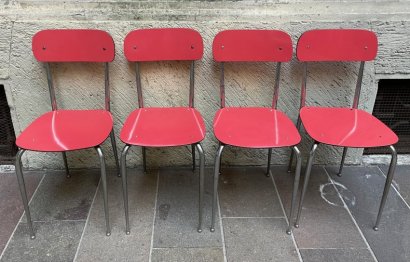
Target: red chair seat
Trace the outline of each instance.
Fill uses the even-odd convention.
[[[129,115],[121,131],[120,138],[126,144],[151,147],[156,147],[179,146],[197,143],[203,140],[205,136],[205,124],[200,114],[196,109],[187,107],[155,108],[141,108],[134,111]]]
[[[225,144],[241,147],[254,148],[268,148],[292,146],[298,144],[301,138],[293,122],[282,112],[271,108],[253,107],[248,107],[244,108],[238,107],[221,108],[216,114],[214,120],[214,134],[219,141]]]
[[[315,140],[321,143],[338,146],[360,148],[386,146],[395,144],[398,140],[397,135],[383,123],[375,117],[365,111],[359,109],[345,108],[308,107],[303,107],[300,112],[300,116],[305,129],[310,136]]]
[[[53,152],[58,152],[82,149],[93,147],[103,143],[109,135],[112,129],[113,121],[111,113],[105,110],[56,110],[44,114],[32,122],[20,135],[16,141],[17,146],[21,148],[34,151]]]

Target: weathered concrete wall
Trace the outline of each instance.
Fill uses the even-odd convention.
[[[212,132],[213,115],[219,107],[219,68],[212,58],[211,46],[213,38],[219,30],[239,28],[271,28],[284,30],[290,33],[295,44],[302,31],[318,28],[369,28],[379,35],[380,49],[376,63],[367,63],[360,106],[371,113],[377,90],[377,80],[386,77],[410,78],[409,36],[410,6],[407,1],[383,1],[373,2],[357,1],[346,3],[339,1],[214,1],[150,1],[130,2],[108,1],[102,3],[88,0],[72,3],[53,1],[3,1],[4,6],[0,7],[0,83],[5,85],[17,135],[34,119],[50,109],[45,71],[42,65],[35,60],[31,52],[31,38],[35,32],[48,28],[93,28],[105,30],[113,36],[116,47],[116,59],[110,66],[112,109],[117,137],[126,116],[138,106],[133,68],[124,58],[121,43],[128,32],[137,28],[160,27],[189,27],[198,30],[204,38],[205,51],[203,59],[196,64],[196,82],[195,105],[204,116],[207,128],[207,135],[203,144],[208,165],[212,165],[217,144]],[[60,108],[103,108],[103,65],[58,64],[53,66],[57,91],[57,101]],[[141,70],[145,102],[147,106],[187,105],[189,79],[187,62],[143,64]],[[332,105],[347,106],[351,105],[358,66],[353,64],[334,64],[325,63],[313,65],[309,69],[307,105]],[[227,105],[258,105],[267,106],[271,105],[274,66],[270,64],[254,64],[240,63],[226,66],[226,89]],[[294,58],[291,63],[284,64],[281,80],[279,108],[287,114],[296,122],[299,104],[301,76],[301,66]],[[188,165],[190,161],[190,148],[147,149],[149,166],[172,165]],[[249,150],[230,148],[224,152],[224,162],[228,164],[266,165],[267,150]],[[62,168],[62,159],[60,154],[29,152],[24,160],[26,166],[33,168]],[[93,149],[68,153],[69,165],[73,167],[97,167],[99,162]],[[341,156],[341,149],[322,146],[317,152],[317,163],[337,163]],[[287,163],[289,149],[274,150],[272,164]],[[359,163],[362,151],[351,149],[348,154],[347,163]],[[131,165],[139,165],[141,161],[140,149],[135,148],[128,158]],[[108,140],[103,147],[109,165],[114,166],[112,151]],[[311,141],[304,134],[301,147],[305,157]],[[117,139],[119,151],[124,147],[122,143]]]

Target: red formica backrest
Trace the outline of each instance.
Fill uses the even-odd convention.
[[[52,30],[44,30],[40,31],[33,36],[32,43],[32,50],[35,57],[38,61],[45,62],[110,62],[114,60],[115,54],[114,42],[111,36],[106,32],[101,30],[85,29],[54,29]]]
[[[155,61],[197,60],[201,59],[203,55],[203,41],[201,36],[196,30],[185,28],[160,28],[156,29],[140,29],[132,31],[125,37],[124,44],[124,53],[127,60],[132,62]]]
[[[308,62],[311,61],[367,61],[374,60],[377,54],[378,44],[377,37],[374,32],[358,29],[324,29],[320,30],[313,30],[303,33],[300,37],[298,41],[296,53],[299,60]]]
[[[214,60],[220,62],[233,62],[237,61],[250,62],[286,62],[292,59],[292,42],[290,36],[285,32],[277,30],[226,30],[218,33],[215,37],[213,43],[213,52]]]

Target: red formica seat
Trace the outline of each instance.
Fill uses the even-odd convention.
[[[220,95],[221,107],[215,115],[213,124],[214,134],[219,142],[219,146],[215,161],[213,202],[211,231],[215,231],[215,219],[217,203],[217,192],[222,151],[227,146],[250,148],[268,149],[268,159],[267,176],[270,176],[270,165],[272,149],[282,147],[291,147],[296,152],[298,160],[293,189],[290,215],[288,220],[292,221],[300,176],[301,160],[300,152],[297,146],[301,140],[299,133],[294,124],[284,113],[277,109],[281,63],[290,61],[292,57],[292,42],[290,37],[287,33],[276,30],[227,30],[218,33],[215,37],[213,43],[213,52],[214,60],[221,63]],[[272,62],[276,63],[275,83],[272,107],[225,107],[224,62]],[[291,235],[291,224],[288,225],[287,233]]]
[[[379,210],[374,229],[377,230],[393,177],[398,155],[393,145],[398,142],[398,137],[391,129],[371,114],[358,108],[365,62],[374,60],[376,56],[378,47],[377,36],[371,31],[359,29],[322,29],[308,31],[302,34],[298,41],[297,48],[297,59],[304,63],[301,105],[300,113],[297,126],[303,125],[307,133],[314,141],[310,152],[305,175],[304,184],[299,204],[299,208],[295,226],[298,227],[305,195],[310,176],[312,164],[316,150],[320,144],[343,147],[343,153],[338,175],[341,176],[342,171],[348,147],[361,148],[388,146],[392,153],[392,157]],[[308,68],[309,62],[360,62],[354,99],[351,107],[314,107],[305,105]],[[292,156],[289,166],[289,171],[292,163]]]
[[[110,96],[108,63],[113,61],[115,54],[113,38],[106,32],[99,30],[75,29],[56,29],[54,30],[42,30],[34,35],[32,41],[32,51],[37,60],[45,63],[51,101],[52,111],[45,113],[33,121],[28,127],[23,130],[16,140],[16,144],[19,148],[16,159],[16,172],[24,206],[31,238],[35,238],[28,203],[22,170],[21,157],[25,151],[62,152],[67,175],[69,177],[69,171],[66,152],[80,149],[95,148],[98,154],[101,166],[101,176],[106,224],[106,236],[111,234],[109,219],[107,193],[105,161],[103,152],[100,146],[110,135],[117,169],[119,167],[113,125],[113,118],[110,112]],[[106,79],[100,84],[105,87],[105,109],[97,110],[65,110],[57,108],[54,85],[52,76],[51,63],[59,62],[93,62],[104,63],[104,69],[100,68]]]
[[[131,31],[124,40],[124,55],[128,61],[135,64],[136,82],[139,108],[130,113],[125,122],[120,134],[120,139],[126,144],[121,154],[121,168],[123,183],[124,202],[126,222],[126,234],[130,233],[127,184],[126,161],[127,152],[131,146],[138,146],[142,148],[143,168],[146,172],[146,147],[157,147],[192,146],[193,169],[195,169],[195,148],[200,154],[199,191],[198,233],[202,231],[202,217],[204,186],[204,170],[205,156],[200,142],[205,138],[205,125],[202,116],[194,107],[194,95],[195,61],[201,59],[203,55],[203,41],[201,36],[196,30],[185,28],[156,28],[154,29],[142,29]],[[145,107],[143,97],[140,74],[140,63],[156,61],[190,61],[189,101],[187,107]]]

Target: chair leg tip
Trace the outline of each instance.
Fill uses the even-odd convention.
[[[289,169],[288,168],[287,173],[291,173],[291,171],[293,170]]]
[[[130,235],[130,231],[128,231],[130,230],[126,231],[126,235]]]
[[[117,174],[118,177],[122,177],[121,176],[120,172],[119,174]]]
[[[202,229],[200,228],[198,228],[197,231],[198,233],[202,233]]]
[[[211,227],[210,230],[211,232],[215,232],[215,228]]]
[[[287,235],[291,235],[291,230],[289,229],[287,229],[286,232]]]
[[[378,231],[380,229],[376,226],[373,227],[374,231]]]
[[[342,177],[342,174],[341,173],[337,173],[338,178],[339,177]]]
[[[296,224],[295,222],[294,226],[295,228],[299,228],[299,224]]]
[[[107,232],[106,235],[106,236],[110,236],[111,234],[111,232]]]
[[[33,240],[37,237],[35,235],[31,235],[30,238],[32,240]]]
[[[71,175],[67,174],[66,177],[67,179],[71,178]]]
[[[266,173],[265,175],[266,177],[270,177],[270,173]]]

